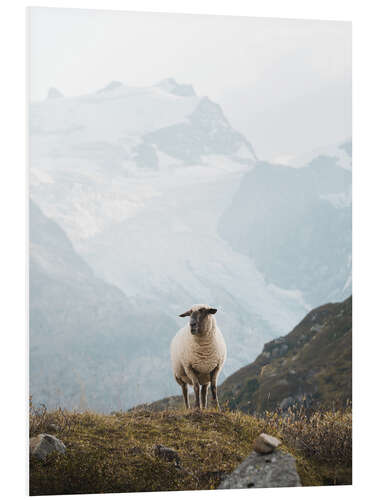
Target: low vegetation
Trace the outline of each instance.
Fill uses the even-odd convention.
[[[323,404],[326,408],[345,407],[347,401],[352,399],[352,296],[340,303],[326,304],[314,309],[287,335],[273,340],[266,344],[262,352],[254,362],[242,368],[227,378],[218,390],[222,398],[228,401],[232,409],[238,409],[248,413],[271,411],[278,407],[285,409],[291,404],[307,399],[308,405]]]
[[[352,421],[350,408],[334,411],[291,409],[286,413],[270,412],[258,417],[227,409],[221,412],[206,410],[200,413],[192,410],[171,409],[157,412],[146,409],[107,415],[88,412],[66,412],[62,410],[48,412],[44,407],[36,409],[30,405],[30,437],[45,432],[55,435],[67,445],[66,455],[52,454],[43,462],[31,456],[30,463],[30,495],[117,492],[164,491],[173,490],[215,489],[223,477],[234,469],[252,450],[253,439],[262,431],[282,439],[282,449],[295,455],[298,470],[303,485],[351,484],[351,441]],[[153,448],[157,443],[177,450],[181,460],[181,467],[154,455]]]

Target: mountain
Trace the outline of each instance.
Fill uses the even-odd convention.
[[[131,88],[119,82],[111,82],[108,86],[93,94],[75,97],[67,97],[30,104],[30,180],[32,197],[48,217],[58,223],[72,242],[76,251],[103,281],[116,286],[129,298],[138,302],[145,311],[163,311],[174,324],[178,314],[193,303],[209,302],[219,306],[218,318],[232,346],[227,365],[228,375],[256,356],[265,341],[287,331],[308,310],[298,290],[285,293],[281,288],[265,283],[264,278],[250,259],[235,250],[217,234],[219,218],[229,205],[244,175],[254,167],[256,159],[250,142],[232,128],[219,106],[206,97],[200,97],[173,81],[168,80],[147,88]],[[170,374],[169,370],[158,372],[160,387]],[[163,367],[169,363],[166,348]],[[140,342],[147,341],[140,335]]]
[[[238,190],[234,196],[230,207],[224,212],[219,224],[219,234],[230,243],[233,248],[249,256],[264,275],[267,281],[285,289],[296,289],[301,291],[306,302],[314,306],[326,301],[334,301],[341,300],[351,293],[351,227],[352,223],[351,204],[351,172],[337,165],[337,159],[329,156],[317,156],[303,168],[296,168],[259,162],[253,170],[245,175]]]
[[[164,314],[150,310],[146,313],[127,298],[121,290],[96,277],[91,269],[76,252],[63,230],[53,221],[45,216],[32,200],[30,206],[30,391],[35,404],[44,403],[50,408],[61,406],[69,408],[94,408],[100,411],[123,408],[151,397],[156,393],[163,395],[150,373],[153,363],[158,363],[163,369],[163,353],[168,349],[169,339],[177,326]],[[135,383],[129,383],[135,372],[140,373]],[[140,346],[139,336],[145,340]]]
[[[347,170],[352,170],[352,139],[350,138],[343,141],[316,149],[313,150],[306,153],[297,155],[289,159],[288,164],[292,166],[299,167],[306,165],[318,157],[323,157],[334,165],[338,165]]]
[[[238,208],[237,202],[253,173],[258,176],[263,164],[258,161],[250,141],[231,126],[219,105],[207,97],[196,95],[192,86],[168,79],[149,87],[135,88],[116,81],[95,92],[82,96],[47,99],[30,105],[30,190],[32,198],[52,224],[59,226],[82,264],[73,270],[70,283],[58,281],[58,290],[53,307],[45,312],[52,328],[70,339],[81,337],[81,358],[74,359],[86,373],[85,388],[93,379],[99,365],[103,373],[95,404],[112,408],[117,399],[123,408],[179,392],[171,374],[168,345],[175,332],[186,322],[177,316],[194,303],[209,303],[218,308],[217,319],[228,343],[228,358],[223,376],[228,376],[255,358],[266,342],[286,333],[311,309],[310,300],[327,295],[320,303],[328,300],[336,286],[341,291],[344,273],[349,287],[350,263],[337,279],[337,267],[323,268],[329,261],[318,256],[329,251],[324,232],[318,232],[315,271],[322,270],[321,279],[309,279],[303,274],[310,269],[308,259],[313,252],[304,241],[299,248],[310,252],[292,275],[297,263],[292,259],[281,275],[254,258],[245,243],[238,245],[238,233],[248,236],[253,223]],[[272,165],[268,171],[270,189],[253,209],[271,211],[277,194],[282,167]],[[347,199],[329,188],[317,202],[331,207],[335,224],[340,209],[333,205]],[[77,402],[77,384],[71,369],[71,387],[65,383],[60,402],[69,406]],[[104,346],[102,328],[97,328],[94,311],[103,303],[102,327],[112,322],[106,315],[119,319],[108,332],[108,347]],[[70,327],[64,330],[65,317],[57,313],[59,303],[70,304],[73,298],[77,306]],[[329,185],[350,186],[342,175],[351,175],[338,167],[331,170]],[[121,352],[116,339],[128,336],[131,347],[120,371]],[[302,184],[293,181],[290,195],[299,213],[303,204],[298,193]],[[92,362],[83,352],[90,330],[96,343]],[[320,213],[310,210],[305,233],[320,225]],[[36,298],[43,292],[40,308],[48,307],[48,284],[38,292],[39,283],[32,291]],[[84,268],[89,269],[72,293],[70,285]],[[257,247],[262,248],[263,226],[258,220]],[[274,233],[275,248],[284,244],[284,233]],[[344,216],[341,239],[351,239]],[[58,242],[49,252],[61,261]],[[102,364],[95,363],[97,352],[106,357]],[[44,373],[57,373],[51,362]],[[51,387],[56,386],[57,375],[51,375]],[[286,231],[295,224],[293,220],[285,222]],[[263,256],[272,261],[270,249]],[[92,386],[90,401],[91,406],[95,394]],[[55,354],[53,340],[47,344]],[[348,256],[346,242],[341,252]],[[287,168],[293,173],[303,169]]]
[[[286,409],[295,404],[303,404],[308,407],[314,402],[327,407],[345,405],[352,397],[352,296],[342,302],[326,304],[312,310],[289,334],[266,343],[261,353],[254,362],[248,364],[225,379],[218,389],[219,399],[228,404],[230,409],[238,409],[247,413],[261,413],[266,410]],[[175,396],[156,401],[146,407],[152,410],[159,410],[167,408],[178,408],[183,405],[182,396]]]

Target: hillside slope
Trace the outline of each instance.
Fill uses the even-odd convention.
[[[229,401],[229,405],[247,412],[270,410],[278,407],[284,409],[293,404],[304,400],[307,405],[313,401],[330,406],[333,402],[343,405],[352,398],[352,299],[350,296],[345,302],[324,305],[313,310],[287,335],[265,344],[263,351],[254,362],[233,374],[225,380],[221,387],[222,398]]]

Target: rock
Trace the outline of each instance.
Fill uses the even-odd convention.
[[[261,454],[266,454],[271,453],[275,449],[281,444],[280,440],[272,436],[262,433],[255,440],[253,445],[254,447],[254,451]]]
[[[53,87],[51,88],[50,88],[48,92],[47,99],[56,99],[64,97],[62,93],[57,89]]]
[[[60,427],[56,424],[54,423],[50,423],[46,426],[46,430],[50,432],[58,432],[59,428]]]
[[[128,453],[131,455],[140,455],[144,452],[143,451],[139,446],[134,446],[128,450]]]
[[[172,449],[159,444],[155,445],[153,451],[154,451],[154,455],[165,460],[170,462],[174,462],[176,465],[180,465],[180,458],[178,454],[175,450]]]
[[[31,438],[29,443],[30,451],[30,455],[38,458],[43,460],[51,453],[55,451],[64,454],[66,451],[66,447],[63,442],[52,435],[42,433],[35,437]]]
[[[277,347],[273,348],[271,354],[272,358],[278,357],[279,355],[279,349],[280,348]]]
[[[123,83],[118,81],[111,81],[110,83],[103,88],[98,90],[97,93],[97,94],[110,92],[119,88],[123,87]]]
[[[313,332],[318,332],[318,333],[322,331],[323,327],[323,325],[317,324],[315,325],[313,325],[310,330]]]
[[[178,96],[187,97],[191,97],[196,96],[194,89],[191,84],[178,84],[174,78],[166,78],[158,83],[157,86],[165,91]]]
[[[280,402],[279,407],[283,411],[288,409],[289,407],[293,405],[294,401],[294,399],[290,396],[285,398]]]
[[[280,356],[284,356],[287,352],[289,348],[290,347],[286,344],[282,344],[280,347]]]
[[[253,452],[228,476],[219,484],[218,489],[265,488],[302,486],[296,468],[295,459],[291,455],[280,450],[276,450],[272,455],[263,455]]]

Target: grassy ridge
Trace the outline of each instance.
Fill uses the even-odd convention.
[[[307,415],[304,410],[290,411],[286,417],[275,413],[266,413],[262,419],[239,412],[206,410],[200,413],[194,411],[168,410],[158,412],[146,410],[106,415],[89,412],[79,413],[38,411],[31,407],[30,420],[30,435],[34,436],[41,432],[48,432],[54,434],[67,445],[66,455],[51,454],[44,462],[30,458],[30,495],[114,492],[128,492],[209,489],[215,489],[224,475],[230,473],[252,450],[253,439],[261,432],[267,432],[282,439],[282,448],[295,456],[303,485],[351,484],[351,411],[319,412]],[[162,444],[177,450],[184,470],[153,455],[154,444]],[[57,430],[51,431],[51,423],[57,426]]]

